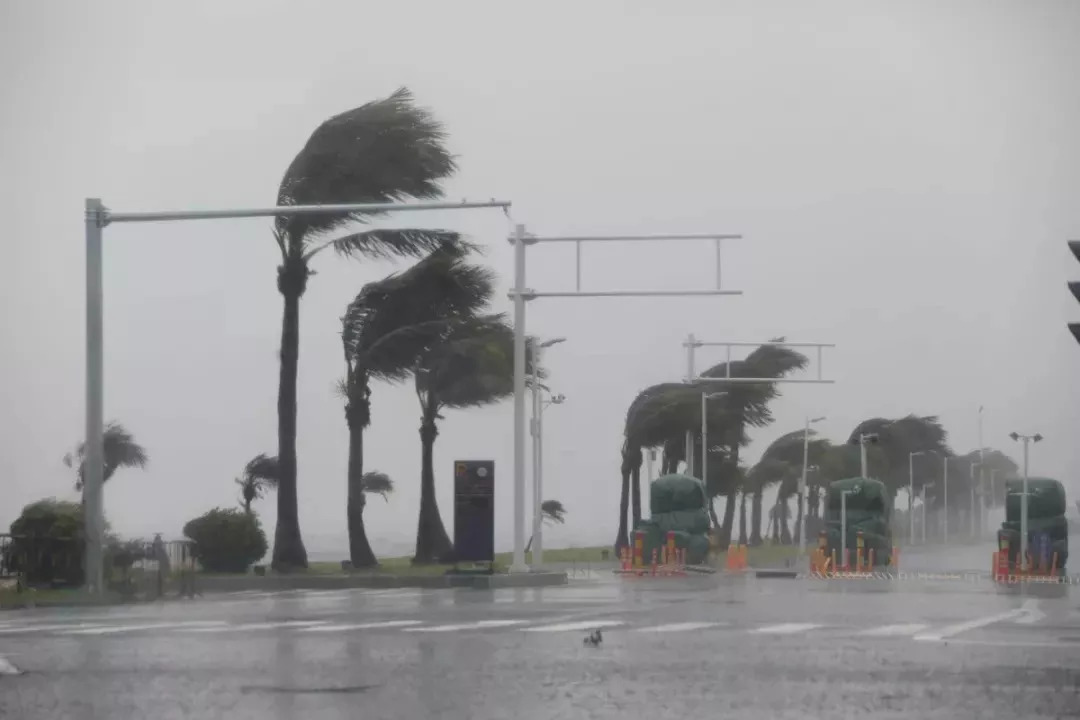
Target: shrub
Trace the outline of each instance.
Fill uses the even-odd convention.
[[[268,547],[266,536],[257,517],[237,509],[216,508],[190,521],[185,525],[182,533],[194,543],[193,554],[204,570],[212,572],[246,572],[250,566],[266,554]]]
[[[23,573],[27,583],[33,585],[79,586],[83,583],[84,575],[82,564],[84,550],[82,509],[80,504],[48,498],[25,506],[19,517],[12,523],[10,530],[13,537],[7,560],[11,569]]]

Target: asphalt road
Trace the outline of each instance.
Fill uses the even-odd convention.
[[[975,576],[954,580],[759,580],[749,576],[620,580],[598,573],[567,587],[532,590],[405,590],[249,593],[127,608],[6,612],[0,615],[0,655],[22,674],[6,675],[0,662],[0,718],[106,720],[193,718],[417,719],[654,718],[705,716],[740,719],[811,718],[1006,718],[1015,719],[1080,717],[1080,589],[1066,585],[1015,590],[998,588]],[[604,635],[598,648],[582,642],[597,627]]]

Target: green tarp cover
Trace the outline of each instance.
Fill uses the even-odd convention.
[[[704,535],[708,533],[710,522],[706,509],[679,511],[667,513],[654,514],[651,519],[664,531],[673,531]]]
[[[842,505],[842,491],[849,491],[846,498],[846,506],[849,513],[854,511],[875,512],[888,517],[891,498],[882,482],[876,480],[864,478],[852,478],[832,482],[828,488],[826,500],[827,512],[835,511],[838,515]]]
[[[1065,515],[1066,510],[1066,494],[1063,486],[1059,481],[1047,478],[1037,477],[1028,479],[1028,518],[1048,518]],[[1005,501],[1006,521],[1015,522],[1020,521],[1023,479],[1011,479],[1006,482],[1006,496]]]
[[[655,516],[667,513],[702,509],[707,507],[707,499],[704,485],[699,479],[683,474],[670,474],[658,478],[650,484],[650,515]]]
[[[647,567],[652,561],[653,550],[656,550],[658,560],[662,559],[667,539],[667,529],[662,528],[654,519],[640,521],[635,528],[645,533],[642,555],[643,562]],[[703,564],[709,552],[709,541],[705,534],[674,531],[674,536],[676,548],[686,550],[686,563],[692,565]]]

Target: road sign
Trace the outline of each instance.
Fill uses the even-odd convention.
[[[454,550],[455,560],[461,562],[494,562],[494,462],[489,460],[476,461],[454,461],[455,489],[454,536]]]

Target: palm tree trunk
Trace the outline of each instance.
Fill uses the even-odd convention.
[[[803,517],[804,512],[803,499],[800,495],[797,499],[797,505],[796,522],[794,536],[794,540],[796,543],[801,542],[800,534],[805,531]]]
[[[748,545],[747,528],[747,519],[746,504],[747,496],[745,492],[741,492],[741,495],[739,511],[740,519],[739,545]]]
[[[712,529],[715,531],[719,530],[721,524],[716,512],[715,505],[716,496],[709,499],[708,508],[709,513],[712,524]]]
[[[762,544],[761,526],[763,506],[763,488],[759,485],[755,489],[752,496],[751,519],[751,533],[749,543],[751,545],[758,546]]]
[[[720,550],[727,550],[731,543],[731,536],[733,527],[735,508],[735,495],[737,488],[733,478],[729,492],[725,494],[726,500],[724,516],[720,531]],[[731,453],[731,460],[733,467],[738,468],[739,450],[738,446],[733,446]]]
[[[629,509],[630,481],[630,468],[628,460],[626,456],[627,451],[624,445],[621,466],[621,474],[622,480],[620,502],[620,512],[618,529],[615,544],[616,555],[620,552],[622,548],[629,547],[627,517]]]
[[[441,518],[437,504],[433,463],[433,448],[438,432],[435,422],[435,413],[430,406],[426,408],[420,431],[422,450],[421,487],[420,508],[415,551],[413,562],[419,564],[438,562],[449,555],[453,547]]]
[[[782,544],[791,544],[792,539],[789,522],[789,514],[790,510],[785,497],[780,503],[780,523],[781,535],[780,540]]]
[[[633,523],[635,529],[642,518],[641,495],[641,465],[643,461],[643,457],[640,449],[635,449],[630,453],[631,471],[631,480]]]
[[[272,559],[272,569],[281,572],[308,567],[306,551],[301,536],[298,517],[296,439],[297,429],[297,384],[299,329],[299,303],[301,293],[288,280],[299,271],[287,272],[287,265],[279,269],[279,288],[284,296],[278,404],[278,441],[279,477],[277,493],[277,521]],[[306,282],[306,267],[301,266],[303,278]]]
[[[378,563],[366,535],[363,517],[363,513],[366,506],[366,496],[363,490],[363,467],[364,463],[363,444],[363,433],[367,422],[368,410],[364,406],[367,400],[351,401],[345,410],[349,429],[349,451],[347,475],[347,525],[349,538],[350,562],[354,568],[375,567]]]

